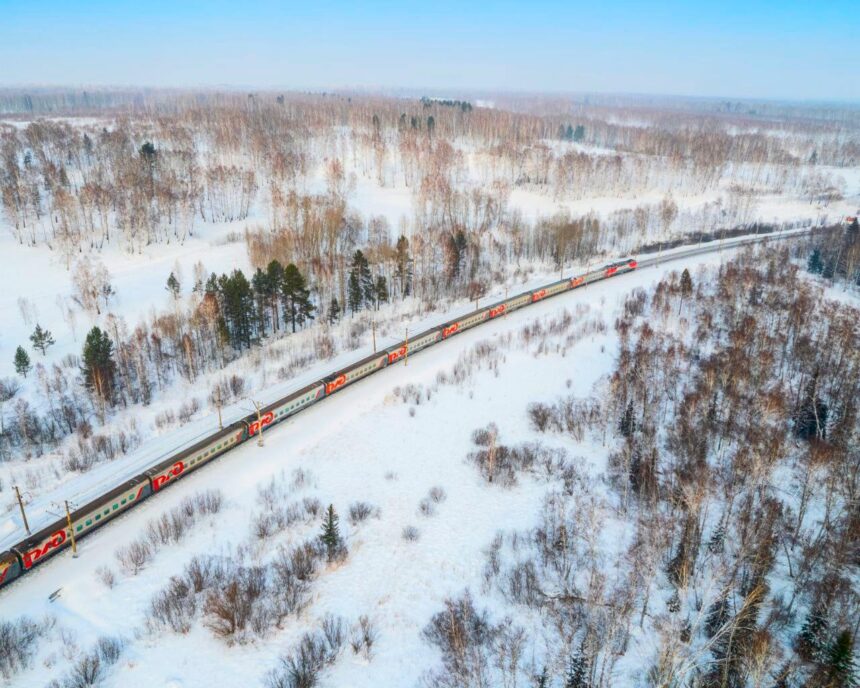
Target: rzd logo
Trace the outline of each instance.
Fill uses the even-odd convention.
[[[49,540],[42,545],[23,554],[22,559],[26,569],[31,568],[38,560],[42,558],[52,549],[58,548],[65,542],[67,535],[64,529],[53,534]]]
[[[251,437],[255,435],[260,429],[261,425],[264,427],[271,423],[274,418],[273,412],[268,412],[262,416],[261,421],[255,421],[249,424],[248,429],[248,436]]]
[[[152,481],[154,491],[158,490],[171,480],[182,474],[185,468],[184,462],[178,461],[165,473],[155,477]]]
[[[574,288],[579,286],[584,282],[584,278],[582,277],[576,277],[571,280],[571,288]]]
[[[615,274],[617,271],[617,266],[612,266],[606,269],[606,276],[610,276]]]
[[[506,304],[502,304],[494,308],[491,308],[489,312],[490,317],[493,318],[498,316],[504,314],[506,310]]]
[[[346,384],[346,377],[344,374],[340,374],[333,382],[327,383],[326,388],[326,394],[330,394],[332,393],[341,387]]]
[[[532,301],[534,302],[538,301],[542,299],[546,296],[546,289],[541,289],[541,290],[534,292],[532,296]]]
[[[442,333],[443,338],[450,336],[458,332],[459,328],[459,322],[451,325],[445,328],[443,328]]]
[[[407,346],[403,346],[398,349],[388,354],[388,362],[389,364],[393,363],[402,358],[405,357],[407,350]]]

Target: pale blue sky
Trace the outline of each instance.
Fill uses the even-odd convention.
[[[295,2],[215,0],[181,1],[0,0],[0,85],[238,86],[313,89],[360,87],[446,88],[533,91],[623,92],[775,98],[860,100],[860,1],[770,2],[729,0],[703,4],[688,2],[637,3],[617,0],[585,2],[478,2],[438,0],[354,3],[312,0]]]

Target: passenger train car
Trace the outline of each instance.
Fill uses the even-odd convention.
[[[69,547],[73,541],[83,537],[209,462],[260,433],[261,429],[290,417],[311,405],[380,370],[426,348],[488,321],[555,295],[635,269],[638,262],[630,258],[575,277],[560,280],[534,290],[513,296],[427,330],[382,351],[352,364],[277,401],[220,431],[164,460],[71,513],[69,519],[61,519],[14,545],[10,551],[0,553],[0,586],[7,585],[34,567]]]

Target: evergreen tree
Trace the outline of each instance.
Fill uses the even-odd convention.
[[[47,349],[55,343],[51,333],[49,330],[44,329],[37,323],[34,331],[30,338],[34,348],[39,351],[45,357]]]
[[[853,641],[850,631],[846,629],[839,633],[828,652],[827,663],[827,668],[831,686],[835,688],[853,688],[857,686],[856,668],[853,657]]]
[[[566,129],[565,138],[570,141],[573,140],[574,132],[573,128],[569,123]]]
[[[388,302],[389,296],[386,278],[382,275],[378,275],[376,281],[374,290],[375,292],[376,306],[378,310],[379,304]]]
[[[634,409],[632,399],[628,404],[623,415],[619,422],[619,431],[621,435],[627,439],[630,439],[633,435],[636,426]]]
[[[807,264],[807,269],[810,273],[820,275],[824,272],[824,266],[820,250],[819,248],[815,248],[810,255]]]
[[[24,377],[26,377],[31,368],[30,358],[26,351],[20,346],[18,346],[15,353],[14,360],[14,364],[16,372]]]
[[[435,129],[435,119],[431,114],[427,119],[427,125],[428,135],[431,139]]]
[[[113,343],[106,332],[95,326],[87,335],[83,350],[83,373],[86,386],[94,393],[104,401],[110,401],[113,396],[116,367],[113,357]]]
[[[362,301],[362,293],[357,272],[353,270],[349,273],[348,284],[348,306],[351,312],[354,313],[361,309]]]
[[[828,405],[818,396],[818,376],[817,371],[808,384],[803,399],[795,417],[795,431],[797,436],[803,439],[810,440],[814,438],[826,439],[826,426],[828,415]]]
[[[278,314],[280,298],[280,286],[283,282],[284,278],[284,269],[281,263],[277,260],[273,260],[268,264],[266,272],[268,279],[267,283],[269,304],[274,330],[278,331],[280,327]]]
[[[588,661],[584,651],[584,647],[581,646],[579,650],[571,658],[565,680],[564,688],[589,688],[588,671]]]
[[[326,512],[320,536],[321,541],[326,550],[327,558],[329,562],[333,561],[340,555],[343,550],[343,544],[339,530],[339,519],[331,503]]]
[[[339,320],[340,316],[340,307],[338,302],[336,298],[332,297],[329,307],[327,316],[329,324],[334,324]]]
[[[362,251],[357,250],[354,255],[348,282],[348,291],[349,305],[350,309],[353,313],[360,309],[366,304],[372,304],[374,301],[374,295],[375,291],[373,279],[368,262]]]
[[[171,293],[171,294],[174,299],[178,299],[180,295],[181,287],[179,281],[173,272],[171,272],[167,280],[166,287],[167,291]]]
[[[222,309],[230,336],[230,342],[236,348],[250,347],[253,332],[252,324],[254,309],[253,293],[250,284],[241,270],[234,270],[230,276],[222,275],[218,280],[218,288],[222,301]]]
[[[268,273],[257,268],[251,280],[251,284],[254,295],[256,310],[256,317],[259,330],[264,334],[266,333],[269,319],[268,306],[272,289],[269,279]]]
[[[550,688],[550,681],[547,669],[545,665],[542,670],[541,674],[535,677],[535,688]]]
[[[565,139],[565,128],[563,124],[560,124],[558,129],[557,136],[558,139],[563,140]]]
[[[293,333],[295,333],[297,324],[301,327],[307,319],[313,319],[314,307],[310,300],[310,293],[307,287],[305,279],[294,264],[290,263],[284,270],[284,276],[281,288],[285,304],[285,317],[291,324]]]
[[[583,125],[577,125],[577,126],[573,133],[573,140],[576,142],[580,142],[584,140],[585,134],[585,129]]]
[[[797,648],[800,656],[808,661],[817,661],[822,658],[827,646],[827,639],[829,632],[826,609],[816,606],[811,610],[803,624],[797,638]]]
[[[400,293],[402,297],[408,296],[411,292],[412,282],[412,260],[409,253],[409,243],[407,238],[401,235],[396,244],[395,261],[396,266],[395,271],[395,275],[399,281]]]

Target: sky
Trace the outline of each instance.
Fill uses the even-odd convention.
[[[620,0],[501,2],[430,0],[388,2],[307,0],[301,3],[263,0],[0,0],[0,85],[275,88],[309,90],[348,88],[390,88],[544,92],[641,93],[728,97],[860,101],[860,0],[819,0],[815,2],[739,0],[716,2],[632,2]]]

